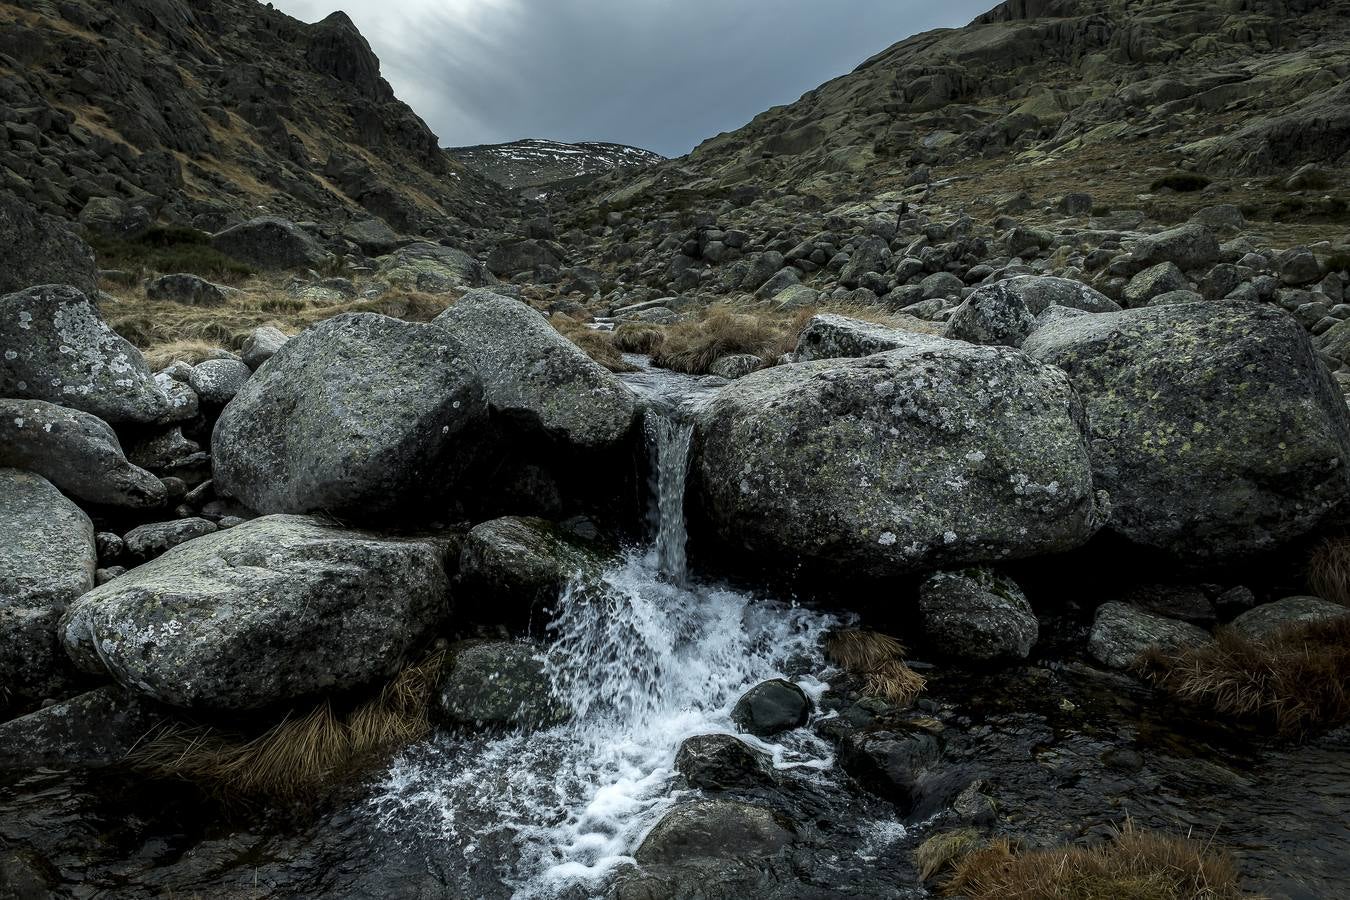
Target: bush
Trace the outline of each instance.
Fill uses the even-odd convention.
[[[1145,671],[1156,684],[1183,701],[1196,703],[1221,715],[1270,727],[1282,736],[1299,737],[1313,730],[1350,721],[1350,610],[1345,617],[1290,626],[1268,639],[1250,639],[1230,629],[1221,630],[1213,643],[1183,651],[1173,656],[1153,650],[1145,657]]]
[[[829,660],[851,674],[863,679],[865,693],[881,698],[900,706],[910,706],[926,686],[925,679],[906,665],[904,660],[905,648],[896,638],[873,631],[861,629],[843,629],[830,634],[826,642],[826,655]]]
[[[1230,856],[1192,839],[1141,831],[1128,821],[1109,844],[1093,848],[1073,847],[1021,850],[1005,839],[996,840],[988,846],[971,851],[957,862],[952,877],[942,888],[947,896],[959,896],[975,900],[1235,900],[1243,896],[1238,886],[1237,868]]]
[[[250,738],[208,727],[174,723],[151,733],[129,756],[128,765],[151,776],[189,780],[220,796],[287,801],[311,798],[355,775],[397,749],[423,737],[430,731],[428,706],[445,661],[445,654],[434,654],[400,673],[373,698],[339,713],[329,701],[320,704],[301,716],[289,717],[261,735]]]
[[[1203,189],[1211,184],[1210,179],[1197,173],[1183,172],[1174,172],[1162,176],[1151,183],[1151,190],[1155,192],[1166,189],[1180,193],[1196,192]]]
[[[251,267],[212,248],[207,235],[192,229],[167,226],[155,226],[139,237],[128,240],[87,233],[86,239],[95,251],[100,268],[131,270],[140,274],[159,273],[163,274],[186,273],[221,281],[239,280],[255,273]]]

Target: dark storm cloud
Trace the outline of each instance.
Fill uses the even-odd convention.
[[[763,109],[790,101],[910,34],[932,28],[962,25],[994,4],[994,0],[648,0],[276,0],[279,9],[313,22],[340,4],[368,37],[397,93],[418,111],[447,146],[540,137],[562,140],[603,140],[639,145],[670,155],[682,154],[707,137],[739,127]]]

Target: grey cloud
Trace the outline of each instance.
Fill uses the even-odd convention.
[[[371,42],[394,89],[422,115],[447,146],[541,137],[563,140],[604,140],[643,146],[671,156],[682,154],[704,139],[738,127],[769,106],[790,102],[824,81],[847,72],[875,53],[917,31],[964,24],[993,4],[993,0],[951,0],[937,4],[921,0],[667,0],[346,0],[344,8]],[[334,0],[278,0],[277,7],[309,22],[326,16]]]

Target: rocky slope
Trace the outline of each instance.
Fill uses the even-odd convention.
[[[5,125],[0,134],[0,177],[3,187],[49,212],[73,219],[94,199],[107,198],[145,208],[151,216],[212,231],[259,210],[335,225],[350,217],[378,216],[398,231],[454,233],[493,222],[503,198],[499,188],[446,157],[427,125],[392,93],[368,44],[342,12],[309,26],[253,0],[134,0],[113,4],[81,0],[0,2],[0,105]]]
[[[540,139],[528,139],[506,143],[449,148],[446,152],[451,158],[492,181],[512,189],[542,186],[583,176],[604,173],[619,169],[643,168],[660,162],[666,159],[654,152],[631,146],[600,142],[567,143]]]
[[[688,157],[511,202],[504,235],[446,207],[508,196],[459,172],[387,90],[342,17],[305,27],[258,5],[135,0],[109,7],[71,2],[14,7],[9,86],[22,93],[4,158],[51,160],[24,196],[0,195],[0,893],[303,896],[924,897],[941,889],[913,854],[926,837],[1093,846],[1121,819],[1235,848],[1237,872],[1221,896],[1343,896],[1350,882],[1346,773],[1350,614],[1350,237],[1344,228],[1346,1],[1252,4],[1016,2],[964,28],[921,35]],[[189,221],[188,254],[109,272],[61,221],[77,208],[86,228]],[[366,159],[377,182],[415,205],[405,219],[273,149],[316,140]],[[236,84],[272,86],[228,108],[202,149],[170,149],[213,115],[172,98],[228,100]],[[178,266],[204,247],[264,272],[223,286]],[[117,82],[141,59],[172,60],[166,104],[143,103],[144,80]],[[199,172],[240,172],[245,158],[284,186],[236,194]],[[133,45],[87,82],[59,54]],[[182,181],[144,181],[158,158],[182,164]],[[262,197],[287,217],[229,219]],[[272,52],[265,63],[211,67],[227,53]],[[95,121],[121,133],[103,170]],[[257,806],[214,805],[184,783]]]
[[[707,140],[690,155],[622,188],[625,203],[640,192],[693,191],[719,196],[759,191],[782,191],[836,200],[859,192],[941,181],[940,197],[988,210],[1002,198],[1070,180],[1091,183],[1098,202],[1135,206],[1158,177],[1178,168],[1198,171],[1231,192],[1240,176],[1288,176],[1308,162],[1329,169],[1328,184],[1344,183],[1350,145],[1350,5],[1343,0],[1275,0],[1269,3],[1215,3],[1178,0],[1103,3],[1074,0],[1009,0],[964,28],[936,30],[906,39],[792,103],[766,111],[742,128]],[[1285,198],[1260,195],[1243,199],[1272,208]]]

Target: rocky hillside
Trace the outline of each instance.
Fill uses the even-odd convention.
[[[1102,202],[1131,207],[1157,192],[1155,182],[1176,170],[1195,171],[1219,193],[1234,191],[1239,179],[1288,176],[1305,163],[1330,169],[1325,183],[1343,183],[1350,156],[1350,4],[1343,0],[1282,0],[1218,3],[1189,0],[1009,0],[964,28],[938,30],[907,38],[791,104],[766,111],[738,131],[720,135],[638,183],[626,182],[625,200],[642,191],[693,191],[722,196],[768,189],[838,200],[862,190],[940,183],[941,197],[988,209],[1007,196],[1078,179]],[[1243,199],[1273,215],[1288,196],[1259,190]]]
[[[582,176],[654,165],[666,159],[657,153],[632,146],[600,142],[567,143],[537,139],[528,139],[507,143],[470,146],[450,149],[446,151],[451,158],[492,181],[512,189],[542,186]]]
[[[500,189],[443,155],[436,137],[380,76],[380,63],[350,20],[340,12],[309,26],[254,0],[128,0],[113,4],[85,0],[0,2],[0,180],[5,188],[50,213],[76,218],[92,199],[106,198],[145,208],[152,216],[213,231],[259,209],[297,219],[340,224],[345,218],[377,216],[399,231],[452,233],[493,222],[502,199]]]

